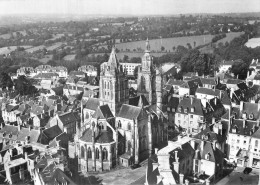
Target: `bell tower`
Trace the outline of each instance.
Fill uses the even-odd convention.
[[[122,104],[127,103],[129,98],[128,80],[122,66],[119,62],[116,55],[115,49],[113,46],[108,62],[101,63],[100,82],[100,88],[99,96],[101,104],[101,105],[108,104],[111,110],[114,115],[118,112]]]
[[[146,41],[146,45],[145,52],[142,58],[142,62],[141,67],[138,68],[138,77],[137,81],[138,85],[137,90],[139,95],[143,93],[146,97],[150,105],[155,104],[156,102],[156,93],[155,86],[156,72],[153,63],[153,59],[151,55],[150,54],[150,44],[148,38]]]

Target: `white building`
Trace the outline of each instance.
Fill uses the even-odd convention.
[[[127,71],[127,75],[134,75],[134,71],[136,67],[141,65],[141,63],[121,63],[121,64],[123,67],[124,70],[126,67]]]

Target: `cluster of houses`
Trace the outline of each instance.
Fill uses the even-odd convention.
[[[146,184],[209,184],[222,178],[224,170],[228,163],[243,167],[260,168],[260,157],[259,153],[260,131],[259,127],[260,117],[259,111],[260,107],[259,96],[260,98],[260,85],[257,79],[260,65],[257,60],[253,60],[250,66],[250,72],[246,80],[239,80],[230,73],[230,69],[235,61],[223,61],[220,66],[220,72],[214,77],[199,76],[195,73],[190,72],[184,75],[182,80],[169,79],[164,87],[164,109],[168,119],[168,142],[167,146],[155,150],[155,153],[149,158],[146,176]]]
[[[29,78],[37,79],[41,81],[38,95],[28,96],[17,94],[15,89],[0,89],[1,113],[0,136],[0,183],[28,183],[34,181],[35,184],[74,184],[80,174],[91,172],[109,171],[119,165],[128,167],[148,159],[145,184],[204,184],[208,185],[222,178],[225,166],[230,163],[245,167],[260,168],[260,131],[259,127],[260,115],[260,84],[257,80],[258,72],[258,61],[254,59],[250,67],[254,69],[245,81],[237,79],[229,72],[231,61],[221,63],[220,71],[215,77],[201,76],[191,72],[183,75],[183,80],[175,80],[171,71],[177,71],[176,66],[166,73],[153,65],[153,58],[150,54],[150,45],[147,39],[146,48],[140,64],[133,67],[120,64],[114,47],[108,61],[101,64],[99,77],[94,66],[82,66],[77,71],[67,72],[66,68],[43,65],[36,68],[24,67],[17,70],[17,76],[25,75]],[[129,91],[130,87],[128,73],[134,67],[138,68],[136,84],[137,95],[130,98]],[[42,86],[47,80],[51,80],[51,86]]]

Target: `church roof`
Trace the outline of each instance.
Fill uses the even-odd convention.
[[[123,104],[117,116],[123,118],[133,120],[131,119],[135,119],[138,118],[138,117],[142,110],[140,107],[136,107],[131,105]]]

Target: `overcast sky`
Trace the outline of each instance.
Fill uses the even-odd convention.
[[[0,15],[17,14],[86,14],[109,14],[113,15],[118,14],[129,14],[138,15],[142,14],[146,15],[165,14],[175,14],[198,13],[223,13],[246,12],[260,12],[260,0],[0,0]]]

